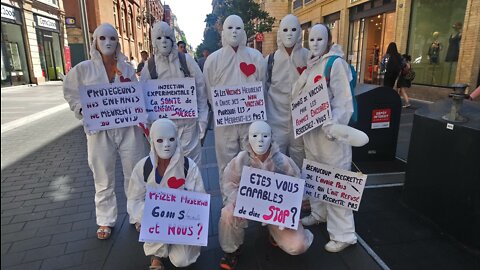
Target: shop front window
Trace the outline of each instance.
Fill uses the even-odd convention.
[[[408,43],[408,52],[412,58],[412,66],[416,71],[415,83],[433,85],[449,85],[455,82],[455,76],[457,69],[457,63],[461,43],[462,35],[463,22],[465,15],[467,0],[459,0],[455,1],[445,0],[414,0],[412,3],[412,11]]]
[[[1,86],[9,86],[27,84],[29,81],[29,74],[27,65],[23,35],[21,35],[21,27],[22,26],[3,22],[1,24],[2,33],[1,38]]]

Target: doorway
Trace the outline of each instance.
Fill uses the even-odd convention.
[[[395,40],[395,25],[396,15],[394,11],[390,13],[384,13],[350,22],[349,56],[351,63],[356,69],[359,76],[359,83],[378,84],[376,85],[383,84],[383,76],[384,70],[381,69],[380,64],[382,58],[385,53],[389,43]]]
[[[58,38],[58,34],[53,32],[49,32],[40,30],[37,30],[37,37],[39,48],[39,52],[40,62],[42,70],[42,74],[45,78],[46,81],[57,80],[61,79],[59,73],[63,73],[63,65]]]

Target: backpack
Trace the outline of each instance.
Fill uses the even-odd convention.
[[[149,176],[153,168],[153,167],[150,156],[146,159],[143,170],[144,182],[147,182]],[[184,171],[185,179],[187,178],[189,167],[189,162],[188,158],[184,156]]]
[[[180,69],[184,74],[185,77],[190,77],[191,74],[190,73],[188,69],[186,61],[186,57],[184,53],[182,52],[178,52],[178,56],[180,63]],[[148,60],[148,67],[151,79],[157,79],[158,77],[156,70],[155,58],[154,57],[150,57]]]
[[[407,66],[409,65],[405,65],[405,66],[402,70],[402,75],[406,80],[413,81],[416,75],[414,70],[410,67]]]
[[[353,107],[354,111],[351,117],[351,121],[356,122],[358,118],[358,111],[356,98],[354,90],[356,86],[357,73],[352,65],[350,65],[349,64],[352,77],[352,79],[349,84],[350,84],[350,89],[352,97]],[[327,86],[328,88],[330,85],[330,75],[333,64],[336,59],[342,57],[338,56],[334,55],[334,56],[329,57],[324,72],[324,77],[326,78]]]

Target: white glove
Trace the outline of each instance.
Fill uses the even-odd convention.
[[[199,122],[200,134],[200,139],[203,139],[205,136],[207,127],[207,123],[205,122]]]
[[[78,105],[75,105],[74,112],[76,118],[80,120],[83,119],[82,108],[80,104],[76,104]]]
[[[327,125],[323,130],[326,134],[328,139],[330,137],[339,141],[340,142],[356,147],[360,147],[365,145],[369,142],[369,138],[365,133],[361,131],[346,125],[336,124]]]
[[[282,226],[277,226],[280,228],[278,229],[282,231],[286,228]]]
[[[263,226],[267,226],[269,224],[262,222],[261,225]]]

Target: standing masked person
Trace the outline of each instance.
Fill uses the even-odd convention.
[[[331,45],[331,35],[329,29],[324,25],[318,24],[313,26],[309,34],[309,44],[310,50],[307,69],[300,77],[294,86],[293,97],[312,89],[318,76],[325,76],[325,67],[329,58],[335,56],[341,56],[333,62],[327,87],[331,108],[332,118],[319,127],[303,135],[306,155],[306,159],[346,170],[351,170],[352,150],[350,145],[335,139],[334,128],[335,124],[347,125],[353,112],[352,96],[349,83],[352,77],[349,65],[342,59],[343,53],[340,45]],[[313,225],[320,222],[327,222],[327,229],[331,240],[325,245],[325,249],[330,252],[339,252],[357,241],[352,210],[310,199],[312,214],[302,219],[302,224],[306,226]]]
[[[226,167],[224,173],[224,183],[222,193],[227,195],[225,207],[221,211],[221,215],[219,223],[219,239],[221,247],[225,254],[221,261],[220,266],[226,270],[234,269],[238,259],[240,246],[244,243],[244,231],[248,224],[246,219],[233,216],[235,205],[243,167],[246,166],[260,169],[294,177],[300,177],[300,171],[292,159],[281,153],[277,145],[272,142],[272,131],[270,126],[264,121],[258,121],[251,124],[249,130],[249,142],[245,151],[241,151]],[[273,244],[278,245],[282,250],[291,255],[298,255],[304,253],[310,246],[313,240],[313,235],[310,231],[305,229],[300,223],[297,230],[294,230],[273,225],[267,225]]]
[[[304,152],[303,141],[301,138],[295,139],[292,123],[291,108],[291,93],[293,85],[306,68],[307,62],[308,50],[302,47],[302,40],[300,22],[296,16],[289,14],[281,20],[277,36],[277,40],[278,50],[266,58],[267,63],[266,92],[267,120],[271,127],[274,140],[278,145],[281,152],[290,156],[300,168],[305,156]]]
[[[183,150],[185,155],[191,158],[199,165],[201,157],[201,147],[200,140],[205,134],[207,125],[208,113],[207,97],[203,75],[197,63],[189,55],[178,51],[175,41],[175,37],[173,29],[166,22],[158,22],[154,24],[152,31],[152,38],[154,50],[154,56],[147,61],[141,73],[140,81],[145,81],[151,79],[175,79],[187,77],[193,77],[195,81],[198,111],[198,118],[180,119],[173,120],[177,127]]]
[[[87,149],[89,166],[93,173],[95,188],[96,221],[99,226],[97,233],[97,239],[109,239],[117,218],[117,205],[115,191],[115,168],[117,152],[120,156],[123,170],[125,194],[127,193],[132,170],[135,165],[147,152],[146,141],[140,128],[135,126],[130,126],[91,133],[87,133]],[[83,86],[131,81],[137,81],[135,71],[131,65],[127,64],[126,58],[120,51],[120,45],[118,41],[118,34],[112,25],[105,23],[97,27],[93,34],[93,40],[90,50],[91,60],[83,61],[72,69],[67,75],[64,82],[64,96],[78,120],[83,118],[80,100],[79,89]]]
[[[137,231],[140,231],[145,202],[146,185],[151,185],[157,187],[182,189],[184,190],[205,193],[202,177],[199,169],[197,165],[193,160],[186,157],[183,153],[181,144],[178,142],[179,138],[179,134],[175,125],[170,119],[158,119],[152,125],[150,131],[150,138],[151,150],[149,156],[145,157],[137,163],[133,171],[128,196],[127,207],[131,213]],[[161,259],[168,257],[174,266],[179,267],[185,267],[195,262],[200,254],[201,247],[187,245],[156,243],[146,242],[144,245],[144,251],[147,256],[151,256],[151,265],[149,269],[165,270],[163,265]],[[184,182],[181,186],[170,187],[167,180],[172,177],[184,180]]]
[[[263,81],[265,72],[262,53],[246,46],[247,39],[242,19],[236,15],[230,15],[224,21],[222,35],[222,43],[223,47],[210,55],[207,59],[204,66],[204,71],[210,104],[212,104],[212,93],[215,87],[220,86],[236,86],[259,81]],[[236,125],[215,127],[215,147],[220,179],[220,187],[222,187],[222,180],[223,172],[227,163],[238,154],[248,138],[248,128],[249,124],[238,124]],[[222,194],[223,199],[226,199],[225,194]]]

